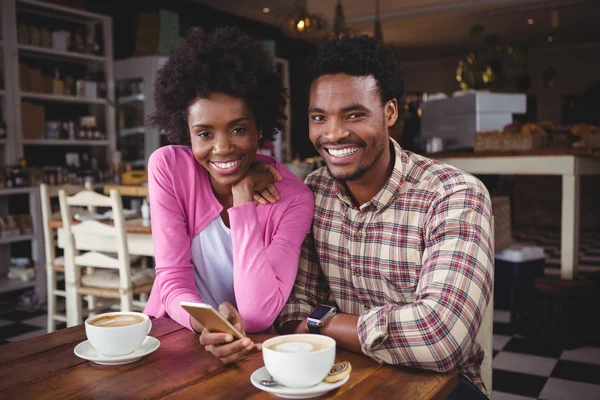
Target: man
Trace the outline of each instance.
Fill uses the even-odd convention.
[[[315,194],[315,212],[312,230],[303,247],[296,283],[290,298],[275,324],[281,333],[320,333],[334,338],[341,347],[368,355],[379,362],[444,372],[458,369],[461,377],[456,394],[461,398],[484,398],[485,389],[479,373],[484,351],[475,341],[492,289],[491,203],[485,187],[475,178],[453,167],[403,150],[389,137],[388,130],[398,119],[398,100],[403,96],[403,76],[391,51],[371,38],[364,36],[357,38],[344,37],[321,46],[308,62],[309,108],[309,136],[327,165],[313,173],[305,181]],[[330,319],[322,318],[330,310],[319,306],[332,297],[338,312]],[[307,323],[307,317],[312,313],[313,320]]]

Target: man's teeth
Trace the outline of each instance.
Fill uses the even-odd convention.
[[[355,153],[359,151],[359,147],[351,147],[353,148],[335,149],[327,149],[327,150],[332,156],[339,157],[347,156]]]
[[[234,160],[236,161],[224,162],[226,163],[220,162],[212,162],[215,166],[221,169],[228,169],[233,167],[238,164],[240,160]]]

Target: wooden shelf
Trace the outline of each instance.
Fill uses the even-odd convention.
[[[97,22],[107,18],[109,18],[103,15],[85,11],[41,1],[33,0],[17,0],[17,11],[24,11],[31,14],[49,17],[76,22],[83,24],[89,22]]]
[[[36,54],[48,56],[51,56],[55,58],[62,59],[60,58],[68,59],[99,62],[105,62],[107,61],[106,57],[91,54],[69,51],[55,50],[55,49],[37,46],[19,44],[18,48],[22,53],[31,54]]]
[[[18,242],[31,240],[33,239],[33,235],[19,235],[19,236],[3,238],[0,238],[0,245],[13,243]]]
[[[34,140],[28,139],[30,140],[23,140],[23,144],[28,145],[39,145],[62,146],[106,146],[111,143],[107,140],[78,140],[56,139],[46,139]]]
[[[99,104],[106,105],[107,103],[106,99],[102,98],[89,98],[73,96],[65,95],[61,95],[40,93],[26,92],[22,92],[21,97],[25,99],[44,100],[42,101],[63,102],[78,103],[87,104]]]
[[[15,279],[0,278],[0,293],[8,293],[8,292],[32,288],[36,285],[36,281],[23,281]]]
[[[138,101],[143,101],[144,99],[144,95],[142,94],[138,94],[134,95],[119,97],[117,101],[119,105],[120,105],[126,104]]]
[[[120,130],[119,136],[121,137],[125,137],[138,134],[144,134],[145,132],[145,128],[143,127],[135,127],[133,128],[128,128]]]

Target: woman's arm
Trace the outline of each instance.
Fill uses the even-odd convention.
[[[148,166],[149,174],[149,187],[151,211],[152,235],[155,253],[156,271],[156,280],[153,290],[159,290],[161,302],[171,318],[186,328],[191,329],[189,314],[179,305],[181,301],[201,302],[202,300],[195,288],[190,250],[191,240],[188,233],[185,213],[177,198],[173,183],[173,175],[170,168],[172,160],[170,159],[168,150],[159,150],[150,157]]]
[[[248,332],[260,332],[269,328],[287,301],[295,281],[302,242],[310,230],[314,209],[314,197],[309,188],[299,185],[299,190],[281,213],[281,217],[272,240],[267,246],[263,239],[263,230],[258,218],[257,207],[252,203],[247,203],[228,209],[234,250],[234,287],[238,309]]]

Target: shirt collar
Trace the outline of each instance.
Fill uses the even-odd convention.
[[[405,172],[408,161],[408,156],[394,139],[389,139],[394,152],[394,165],[392,173],[390,177],[380,191],[369,201],[360,206],[359,211],[373,211],[379,214],[389,207],[397,198],[401,192],[401,188],[405,180]],[[335,185],[338,198],[348,207],[354,208],[351,198],[345,185],[335,181]]]

